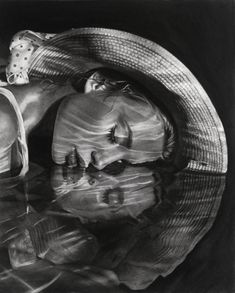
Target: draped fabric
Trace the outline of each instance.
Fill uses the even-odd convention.
[[[7,89],[3,87],[0,87],[0,94],[4,95],[8,100],[12,106],[15,111],[17,117],[18,123],[18,129],[19,127],[18,135],[17,139],[19,143],[21,151],[22,167],[22,168],[19,175],[17,176],[21,177],[25,175],[28,170],[28,150],[25,131],[24,124],[21,112],[13,94]],[[4,170],[4,166],[8,167],[9,161],[8,163],[9,157],[10,156],[7,156],[9,152],[9,150],[2,150],[0,151],[4,153],[0,155],[1,157],[1,169],[2,173]]]

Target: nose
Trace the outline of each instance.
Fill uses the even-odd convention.
[[[77,151],[76,147],[74,145],[71,151],[65,158],[66,165],[68,168],[72,168],[79,167],[82,169],[86,168],[85,167],[85,163],[84,161]]]
[[[113,151],[110,151],[106,150],[107,151],[102,151],[96,152],[98,151],[93,151],[91,154],[91,162],[93,166],[99,170],[101,170],[112,163],[123,159],[123,154],[117,150]]]
[[[96,155],[97,157],[96,153],[97,154],[94,150],[91,154],[91,161],[92,165],[94,165],[95,166],[97,162],[97,160]]]
[[[93,151],[91,154],[91,162],[93,166],[99,170],[101,170],[108,164],[107,159],[108,158],[105,158],[103,154],[100,152]]]

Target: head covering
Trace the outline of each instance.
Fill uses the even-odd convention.
[[[56,35],[42,44],[33,54],[28,74],[32,77],[57,79],[64,80],[70,78],[78,73],[83,74],[92,68],[96,68],[98,64],[114,67],[127,72],[131,76],[135,76],[144,75],[146,83],[151,82],[160,82],[170,91],[177,95],[174,100],[167,100],[166,97],[157,97],[169,111],[176,123],[182,149],[180,158],[187,162],[187,169],[190,170],[221,173],[225,173],[227,169],[227,151],[225,135],[222,124],[208,96],[197,80],[189,70],[176,58],[165,49],[153,42],[129,33],[115,30],[96,28],[82,28],[80,29],[75,29]],[[154,92],[154,84],[152,87]]]
[[[99,28],[81,28],[68,31],[57,35],[45,42],[33,53],[28,73],[30,78],[36,77],[43,78],[47,77],[54,80],[64,80],[84,73],[100,64],[120,70],[137,79],[143,80],[147,88],[151,91],[153,98],[157,98],[165,107],[170,114],[175,124],[178,138],[178,148],[175,163],[181,170],[178,175],[179,192],[177,198],[172,197],[173,208],[164,215],[164,209],[161,217],[145,228],[147,236],[139,237],[132,236],[136,240],[130,248],[127,255],[113,268],[118,274],[120,281],[133,289],[142,289],[147,287],[159,276],[165,276],[172,272],[183,260],[210,228],[214,221],[217,213],[224,188],[227,168],[227,149],[225,135],[221,121],[210,99],[198,81],[183,63],[162,47],[151,41],[129,33],[115,30]],[[159,82],[172,94],[155,97],[154,94]]]

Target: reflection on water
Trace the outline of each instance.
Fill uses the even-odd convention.
[[[216,216],[224,187],[225,177],[217,175],[199,174],[182,171],[174,175],[163,172],[163,174],[155,172],[145,167],[134,167],[128,166],[119,174],[112,175],[104,172],[86,172],[76,168],[55,167],[51,171],[32,164],[29,173],[23,182],[7,180],[1,182],[0,217],[0,292],[76,292],[84,291],[93,292],[109,292],[112,286],[112,292],[122,290],[117,286],[120,281],[126,284],[152,281],[158,275],[167,275],[181,262],[210,228]]]
[[[77,217],[83,222],[88,222],[104,220],[110,220],[121,219],[127,217],[137,218],[143,211],[155,204],[159,197],[159,194],[155,196],[155,182],[152,171],[144,167],[128,167],[123,170],[121,174],[111,175],[101,171],[88,173],[89,172],[84,172],[78,176],[79,179],[73,177],[73,181],[71,174],[65,178],[63,176],[65,172],[62,167],[56,167],[52,175],[52,186],[54,190],[56,198],[55,201],[65,210]]]

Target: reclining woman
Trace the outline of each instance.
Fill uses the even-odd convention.
[[[66,95],[74,94],[62,103],[57,116],[52,149],[52,155],[55,163],[60,164],[65,163],[65,158],[75,146],[80,157],[80,163],[87,167],[91,162],[99,171],[114,161],[124,160],[134,164],[159,160],[160,158],[166,160],[171,158],[173,153],[175,137],[172,125],[160,109],[149,101],[144,94],[119,74],[115,74],[109,70],[99,70],[90,74],[85,86],[85,95],[77,94],[69,82],[63,86],[50,85],[38,82],[18,87],[13,85],[7,87],[15,96],[17,102],[10,102],[15,104],[15,113],[9,104],[10,110],[2,107],[4,114],[8,119],[4,118],[9,128],[5,133],[5,137],[0,147],[2,160],[6,162],[5,167],[0,172],[1,176],[8,176],[10,169],[16,169],[20,163],[18,158],[14,158],[11,154],[13,148],[27,150],[26,141],[17,147],[16,139],[19,125],[21,125],[21,133],[26,132],[26,136],[34,126],[38,123],[52,103]],[[33,52],[44,42],[50,39],[53,35],[36,33],[29,31],[24,31],[15,35],[10,46],[11,52],[10,62],[7,68],[7,79],[9,83],[22,84],[29,82],[27,73]],[[56,56],[44,65],[43,72],[49,72],[48,78],[58,80],[58,68]],[[83,72],[83,76],[89,72],[89,65],[83,59],[75,58],[76,68]],[[71,57],[69,52],[55,52],[67,55]],[[44,78],[44,74],[40,72],[38,77]],[[15,123],[21,120],[22,115],[24,123]],[[12,95],[6,94],[5,87],[5,97]],[[4,104],[8,104],[7,99]]]
[[[89,77],[85,85],[85,96],[76,96],[69,98],[69,102],[64,102],[60,109],[66,108],[63,113],[69,112],[65,116],[74,110],[74,115],[81,117],[75,123],[77,127],[75,136],[78,135],[76,140],[72,133],[70,138],[68,133],[75,132],[70,129],[66,135],[67,130],[63,130],[63,123],[60,123],[60,115],[64,115],[59,111],[57,122],[58,126],[55,130],[52,152],[53,158],[56,163],[60,164],[65,162],[65,157],[71,150],[75,146],[80,148],[78,152],[87,168],[92,159],[94,166],[101,170],[106,165],[118,160],[125,160],[135,164],[147,161],[154,161],[159,158],[167,158],[172,151],[172,147],[174,139],[173,128],[164,114],[141,93],[120,74],[115,74],[111,70],[95,71],[89,75],[90,68],[97,68],[95,61],[84,57],[83,52],[86,48],[81,51],[81,56],[73,49],[73,45],[76,39],[71,34],[77,30],[73,30],[60,34],[66,38],[62,44],[66,46],[53,45],[53,39],[61,36],[59,35],[40,33],[27,30],[18,33],[14,36],[10,45],[11,56],[10,57],[10,62],[6,69],[7,81],[12,84],[21,84],[29,82],[29,74],[35,77],[44,78],[45,76],[53,81],[63,79],[70,79],[77,75],[80,80],[84,80],[85,75]],[[105,138],[99,135],[101,130],[98,126],[105,122],[106,117],[95,126],[95,136],[92,136],[88,128],[93,126],[83,114],[89,109],[89,111],[96,109],[95,113],[89,113],[90,119],[98,119],[104,115],[104,112],[110,109],[114,100],[116,101],[113,105],[115,109],[110,117],[111,117]],[[106,156],[102,157],[98,149],[97,144],[102,144],[107,142],[107,136],[109,145],[113,146],[112,151],[117,153],[115,158],[109,146],[109,154],[105,150]],[[91,139],[90,144],[84,153],[82,149],[84,145],[80,138],[89,135]],[[34,59],[40,56],[40,67],[38,64],[34,69]],[[57,140],[63,139],[64,134],[65,141],[61,146]],[[107,146],[103,145],[100,149],[107,149]],[[99,95],[94,94],[94,90],[99,93]],[[93,102],[94,106],[90,107]],[[116,148],[119,144],[118,151]],[[63,67],[59,66],[63,63]]]
[[[58,112],[55,126],[52,153],[55,163],[60,164],[65,163],[65,158],[75,145],[80,158],[80,162],[86,167],[91,163],[100,170],[115,161],[124,160],[134,164],[155,161],[159,158],[167,158],[173,150],[174,136],[173,129],[168,121],[158,108],[150,103],[144,95],[140,94],[126,82],[114,81],[98,71],[89,78],[85,86],[85,94],[78,94],[69,83],[62,86],[56,85],[49,82],[34,81],[28,85],[20,86],[7,86],[0,89],[1,97],[1,132],[2,138],[0,148],[1,168],[0,173],[2,178],[11,175],[16,175],[17,169],[24,165],[22,172],[26,172],[27,151],[26,138],[30,132],[39,122],[49,107],[56,101],[63,97],[68,96],[61,105]],[[105,84],[99,82],[105,78]],[[92,90],[99,87],[98,91]]]
[[[97,60],[111,66],[117,66],[130,74],[139,73],[143,80],[152,84],[150,89],[154,90],[159,82],[169,91],[169,96],[161,95],[159,97],[173,117],[177,131],[177,151],[175,155],[175,138],[173,126],[159,108],[149,102],[146,94],[142,94],[133,87],[122,77],[112,79],[109,74],[105,77],[98,78],[99,74],[92,74],[85,87],[86,94],[77,94],[66,98],[59,109],[56,121],[52,148],[53,160],[67,169],[63,176],[63,184],[79,180],[79,176],[73,178],[77,159],[79,166],[104,170],[116,161],[124,160],[137,165],[144,162],[172,161],[185,165],[179,175],[180,199],[175,201],[170,214],[166,214],[166,208],[161,209],[164,219],[159,221],[159,217],[154,217],[155,223],[148,228],[152,241],[147,237],[141,239],[116,270],[120,281],[133,289],[144,289],[160,276],[166,276],[176,268],[211,227],[217,213],[224,187],[224,176],[227,170],[227,154],[226,141],[222,124],[209,98],[195,77],[181,62],[160,46],[150,41],[128,33],[105,29],[85,28],[62,33],[34,51],[33,62],[29,63],[29,71],[25,62],[23,67],[16,63],[9,64],[8,82],[17,83],[27,82],[27,72],[29,77],[48,78],[54,80],[66,78],[77,71],[80,53],[87,57],[97,57]],[[23,56],[23,60],[28,61],[28,51],[22,47],[27,56]],[[88,72],[89,68],[85,66],[79,71]],[[14,51],[12,56],[18,58],[18,52]],[[25,46],[30,46],[30,36],[26,33],[29,42]],[[117,200],[116,196],[111,196],[111,202]],[[17,42],[26,40],[21,38]],[[64,166],[67,161],[68,167]]]

